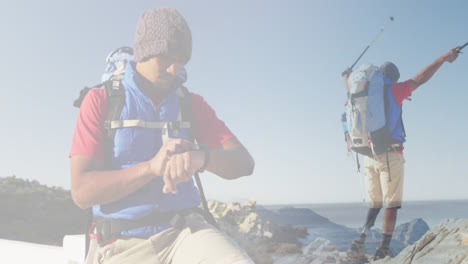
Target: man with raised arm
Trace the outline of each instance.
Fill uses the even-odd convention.
[[[353,241],[348,252],[348,256],[360,262],[366,261],[364,244],[368,230],[374,225],[377,215],[382,207],[386,207],[383,220],[383,230],[381,244],[377,249],[374,260],[378,260],[391,255],[390,244],[395,227],[397,216],[397,210],[401,208],[403,191],[404,171],[403,143],[406,141],[403,124],[401,117],[401,110],[403,101],[412,95],[417,88],[428,81],[445,62],[452,62],[456,60],[460,47],[456,47],[441,56],[411,79],[403,82],[398,82],[400,75],[399,71],[395,64],[386,61],[380,68],[384,77],[388,79],[391,84],[391,94],[394,96],[388,96],[386,104],[388,105],[387,114],[392,113],[397,116],[393,120],[398,120],[393,135],[394,141],[386,153],[377,155],[373,157],[365,156],[364,160],[366,195],[366,202],[369,208],[363,230],[359,238]],[[352,71],[348,68],[343,76],[346,88],[350,90],[348,82],[348,78]],[[389,172],[391,172],[391,181]]]

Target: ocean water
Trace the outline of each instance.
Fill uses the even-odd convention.
[[[446,219],[453,218],[461,218],[468,219],[468,200],[447,200],[443,201],[405,201],[398,213],[397,220],[397,225],[407,222],[417,218],[421,218],[432,228],[441,223]],[[363,226],[367,212],[367,207],[362,203],[341,203],[337,204],[300,204],[265,206],[266,209],[276,209],[289,206],[300,208],[308,208],[321,215],[338,224],[353,228],[358,228]],[[381,210],[375,224],[374,228],[382,228],[383,209]]]

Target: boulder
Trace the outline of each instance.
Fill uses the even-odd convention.
[[[468,264],[468,244],[466,240],[468,237],[468,219],[449,219],[430,230],[420,239],[413,244],[402,251],[395,257],[372,262],[376,264],[426,264],[435,263]]]
[[[425,221],[424,221],[420,218],[418,218],[408,223],[402,224],[396,227],[392,238],[401,242],[406,246],[411,245],[422,237],[429,229],[429,227]]]

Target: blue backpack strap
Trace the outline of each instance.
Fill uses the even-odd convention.
[[[406,139],[406,133],[404,123],[402,117],[403,110],[401,110],[400,119],[400,120],[402,127],[403,134]]]
[[[393,82],[392,82],[388,79],[384,77],[384,94],[385,112],[386,116],[390,105],[389,101],[390,99],[388,93],[389,93],[388,89],[392,89],[392,86]],[[401,123],[404,136],[406,137],[406,134],[403,122],[402,115],[402,111],[401,111],[399,119],[395,127],[392,129],[391,136],[393,136],[398,126],[398,123]]]
[[[392,82],[388,80],[388,79],[384,77],[384,102],[385,116],[387,116],[387,112],[388,112],[390,106],[389,102],[389,98],[390,99],[388,95],[389,89],[392,89]]]

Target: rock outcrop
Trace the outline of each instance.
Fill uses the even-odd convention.
[[[371,263],[380,264],[463,264],[468,264],[468,219],[458,219],[460,220],[449,219],[429,231],[420,239],[413,244],[405,249],[397,256],[393,258],[388,258]]]
[[[391,251],[393,255],[397,255],[404,249],[408,246],[413,244],[423,236],[429,229],[429,227],[425,221],[420,218],[416,218],[410,222],[401,224],[396,227],[393,236],[391,243]],[[377,229],[372,229],[368,234],[366,241],[366,253],[370,255],[374,255],[376,249],[380,244],[382,235],[381,230]],[[356,235],[353,239],[358,236]],[[357,232],[361,230],[356,230]],[[332,241],[336,243],[333,239]],[[346,250],[341,248],[339,249]]]
[[[429,229],[429,227],[425,221],[420,218],[419,218],[407,223],[401,224],[396,227],[393,235],[393,239],[399,241],[406,246],[411,245],[422,237]]]
[[[372,256],[367,256],[371,264],[468,264],[468,219],[460,220],[455,220],[447,220],[429,231],[411,245],[405,248],[400,254],[393,258],[388,257],[384,259],[376,261],[372,261]],[[345,252],[339,251],[335,245],[330,241],[322,238],[318,238],[302,250],[304,253],[290,256],[277,256],[274,263],[277,264],[309,264],[313,263],[334,264],[355,264],[352,260],[347,257]],[[417,233],[409,231],[410,227],[424,226],[420,220],[416,220],[401,226],[402,230],[408,227],[404,237],[408,238],[409,243],[411,243],[408,234]]]
[[[299,240],[308,237],[307,229],[304,227],[294,227],[290,225],[279,225],[263,219],[256,211],[256,200],[249,200],[243,204],[235,203],[224,203],[216,201],[208,201],[208,207],[215,218],[220,228],[240,244],[252,258],[256,264],[273,264],[275,254],[283,256],[302,254],[302,245]]]
[[[318,238],[324,238],[334,243],[339,251],[346,251],[349,247],[352,241],[360,236],[361,229],[355,229],[334,223],[324,217],[319,215],[310,209],[288,207],[275,210],[270,210],[260,207],[257,210],[258,215],[264,219],[279,225],[289,224],[295,226],[301,225],[307,227],[309,235],[306,239],[300,241],[306,246]],[[397,226],[393,239],[391,243],[391,248],[393,255],[397,255],[402,250],[416,241],[429,229],[428,225],[421,219],[416,219],[411,222]],[[367,254],[374,255],[376,248],[381,244],[381,230],[374,228],[368,232],[365,248]]]
[[[334,243],[328,240],[322,238],[318,238],[304,248],[302,254],[291,256],[276,256],[275,264],[336,264],[354,264],[354,261],[348,258],[345,252],[340,252]]]
[[[287,207],[275,210],[269,210],[257,206],[255,200],[248,200],[244,204],[236,203],[224,203],[216,201],[209,201],[208,206],[222,230],[237,241],[247,252],[257,264],[264,264],[279,263],[284,264],[291,263],[333,263],[352,264],[352,260],[348,259],[345,253],[354,238],[359,237],[359,230],[336,224],[308,209]],[[391,245],[393,255],[397,255],[402,250],[416,241],[428,230],[427,224],[421,219],[416,219],[411,222],[400,225],[396,228],[394,238]],[[379,229],[369,231],[366,243],[366,251],[369,256],[373,255],[381,240],[381,233]]]

